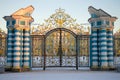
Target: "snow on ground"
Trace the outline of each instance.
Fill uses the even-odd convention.
[[[120,80],[120,73],[119,73],[115,71],[94,71],[84,70],[80,70],[76,71],[78,70],[68,69],[70,70],[66,69],[62,69],[64,70],[58,69],[48,69],[44,71],[42,70],[36,70],[28,72],[23,72],[19,73],[15,72],[7,72],[3,74],[0,74],[0,80]]]

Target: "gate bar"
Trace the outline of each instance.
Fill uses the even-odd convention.
[[[76,70],[78,70],[78,36],[76,36]]]
[[[47,69],[46,68],[46,55],[45,51],[46,49],[45,44],[46,46],[45,39],[46,41],[45,37],[45,35],[43,40],[44,46],[44,61],[43,70]]]

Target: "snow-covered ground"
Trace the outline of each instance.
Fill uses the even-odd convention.
[[[70,70],[66,69],[48,69],[44,71],[42,70],[34,70],[29,72],[25,72],[17,73],[16,72],[12,73],[11,72],[7,73],[7,72],[3,74],[0,74],[0,80],[120,80],[120,73],[119,73],[115,71],[94,71],[84,70],[80,70],[76,71],[78,70],[68,69]]]

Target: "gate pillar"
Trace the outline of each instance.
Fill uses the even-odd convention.
[[[90,49],[91,53],[90,51],[91,55],[90,53],[91,57],[91,68],[94,69],[112,69],[114,68],[113,61],[114,61],[113,58],[114,57],[113,54],[113,36],[114,22],[115,22],[117,18],[110,15],[101,9],[98,9],[98,10],[91,6],[88,9],[89,12],[91,16],[92,17],[88,19],[90,20],[88,20],[91,25],[91,49],[90,47],[91,51]]]
[[[27,6],[29,7],[23,8],[17,11],[11,15],[9,16],[5,16],[4,19],[6,20],[7,24],[7,26],[6,24],[8,30],[7,41],[7,65],[6,70],[18,71],[30,69],[30,52],[31,54],[30,49],[31,51],[30,46],[30,25],[32,21],[33,23],[33,17],[32,19],[31,15],[34,9],[32,6]]]

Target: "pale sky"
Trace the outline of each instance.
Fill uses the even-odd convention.
[[[43,23],[45,18],[46,19],[49,18],[50,15],[56,12],[54,11],[59,8],[65,9],[65,12],[69,14],[73,18],[77,19],[77,23],[81,24],[86,23],[88,23],[88,18],[90,18],[89,12],[88,11],[88,7],[91,6],[92,6],[98,9],[100,8],[107,12],[108,13],[113,16],[115,16],[119,19],[115,22],[115,27],[119,28],[120,26],[120,0],[1,0],[0,3],[0,28],[4,29],[5,31],[6,29],[6,23],[4,19],[3,18],[4,16],[8,16],[10,15],[21,8],[24,8],[30,5],[32,5],[35,9],[32,15],[34,19],[34,23]]]

